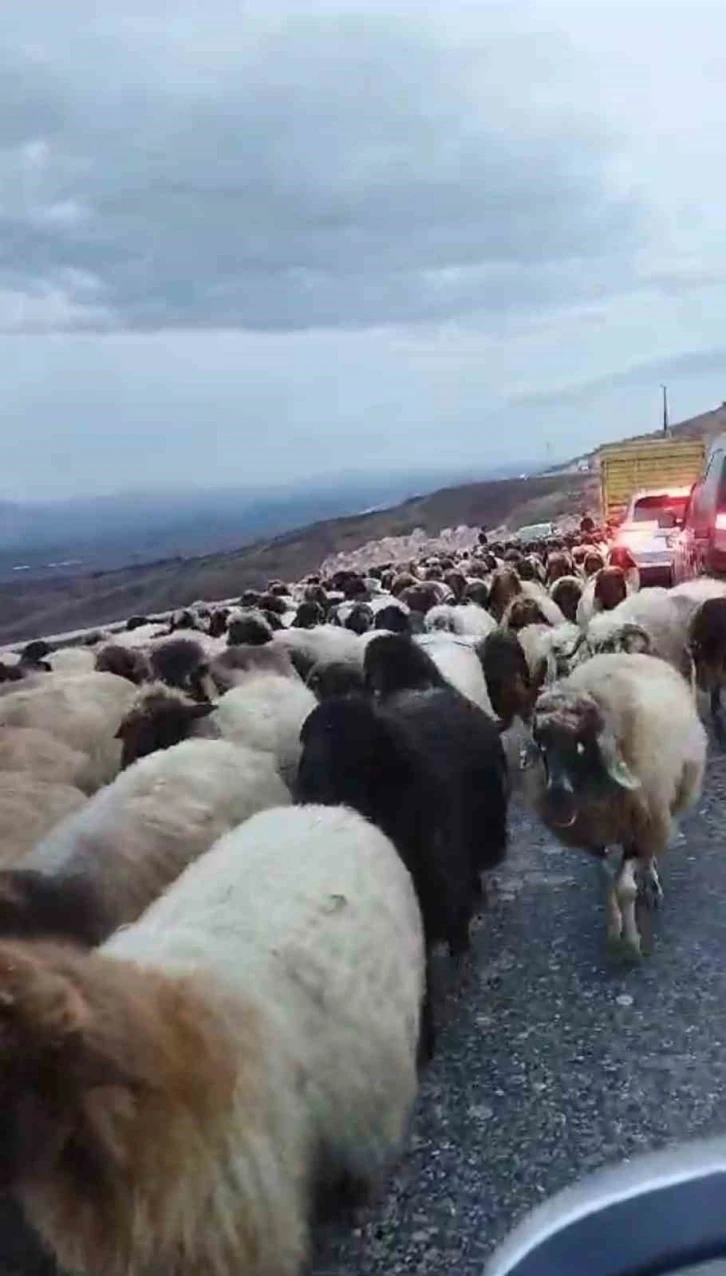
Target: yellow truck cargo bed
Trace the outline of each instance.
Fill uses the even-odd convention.
[[[602,515],[605,520],[616,522],[622,518],[632,495],[639,490],[689,486],[696,482],[702,471],[706,449],[705,439],[699,438],[674,438],[664,437],[602,447],[598,452]]]

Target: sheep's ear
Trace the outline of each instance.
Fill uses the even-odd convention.
[[[614,736],[607,728],[600,735],[598,743],[602,759],[608,774],[613,781],[621,787],[629,791],[636,790],[641,787],[641,782],[633,773],[628,766],[619,749]]]
[[[131,724],[125,720],[119,726],[117,730],[114,734],[114,738],[118,740],[125,740],[130,730]]]

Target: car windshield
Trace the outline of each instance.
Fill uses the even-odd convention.
[[[688,500],[687,494],[677,495],[666,493],[657,493],[640,498],[635,502],[631,518],[631,522],[657,522],[658,526],[664,528],[674,527],[683,521]]]

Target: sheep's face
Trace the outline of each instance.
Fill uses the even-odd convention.
[[[212,713],[215,706],[210,703],[196,703],[178,697],[168,698],[161,694],[147,698],[144,704],[130,711],[116,732],[116,738],[122,741],[121,769],[125,769],[133,762],[158,750],[171,747],[189,737],[196,722]]]
[[[551,590],[551,596],[553,600],[560,609],[567,620],[576,624],[577,609],[582,593],[582,586],[577,579],[562,576],[554,585]]]
[[[316,601],[303,601],[299,606],[292,624],[294,628],[311,629],[323,623],[325,618],[322,607]]]
[[[517,715],[527,722],[531,716],[534,699],[533,686],[524,652],[515,636],[497,633],[486,639],[478,650],[492,707],[506,730]]]
[[[627,766],[595,700],[589,696],[560,689],[554,689],[541,695],[536,703],[533,724],[533,740],[544,764],[545,782],[543,798],[543,814],[546,822],[556,828],[569,828],[574,824],[582,807],[589,802],[602,800],[614,784],[626,789],[638,788],[638,782]]]
[[[494,572],[492,579],[490,592],[489,605],[492,614],[497,620],[501,619],[508,605],[514,597],[522,592],[521,583],[516,572],[509,568],[501,568]]]
[[[235,618],[228,623],[228,646],[235,646],[246,644],[253,646],[262,646],[272,641],[272,629],[262,615],[258,614],[249,615]]]
[[[401,690],[426,689],[446,684],[431,656],[407,636],[390,634],[374,638],[367,647],[364,658],[364,681],[366,690],[381,698]]]
[[[411,624],[408,613],[401,607],[394,604],[390,604],[379,610],[375,617],[374,628],[401,634],[408,634],[411,630]]]
[[[537,600],[523,595],[514,598],[508,607],[505,620],[506,627],[515,633],[531,624],[539,624],[550,625]]]
[[[351,610],[345,622],[345,627],[357,634],[361,635],[369,631],[373,626],[374,614],[371,608],[365,603],[357,603]]]
[[[363,677],[362,672],[356,665],[342,661],[335,661],[326,664],[320,663],[314,666],[307,679],[307,685],[314,693],[319,701],[363,691]]]
[[[726,685],[726,599],[717,598],[708,600],[698,608],[691,623],[689,638],[690,653],[694,661],[698,686],[702,691],[710,693]]]
[[[604,611],[612,610],[627,598],[628,592],[624,570],[616,565],[601,569],[597,575],[594,597],[600,608]]]

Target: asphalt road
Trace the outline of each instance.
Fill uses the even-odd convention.
[[[425,1077],[408,1151],[379,1200],[351,1226],[322,1236],[313,1276],[396,1276],[397,1272],[436,1276],[480,1276],[489,1250],[531,1206],[588,1171],[639,1152],[726,1130],[726,906],[726,757],[713,750],[704,795],[661,867],[667,902],[656,920],[652,953],[635,969],[613,968],[605,952],[602,888],[597,866],[579,853],[561,849],[515,799],[509,860],[500,874],[500,896],[476,927],[474,960],[457,980],[443,957],[438,970],[443,991],[438,1054]],[[47,1269],[7,1215],[0,1242],[0,1275],[47,1276]]]
[[[639,1153],[726,1129],[726,759],[713,749],[703,799],[683,823],[681,834],[661,866],[666,903],[655,921],[652,952],[634,969],[614,968],[606,954],[602,886],[597,866],[583,854],[563,849],[515,801],[509,861],[500,875],[500,898],[477,926],[473,966],[446,997],[438,1053],[423,1084],[410,1147],[383,1198],[351,1230],[327,1235],[320,1248],[314,1276],[395,1276],[398,1272],[435,1276],[481,1276],[484,1261],[494,1245],[530,1207],[589,1171]]]

